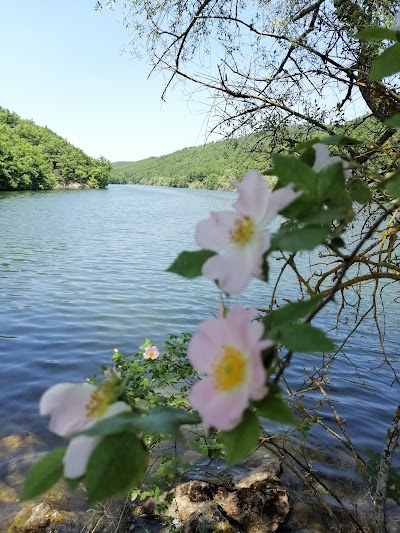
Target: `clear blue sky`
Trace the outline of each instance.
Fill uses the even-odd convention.
[[[205,142],[208,116],[206,104],[187,101],[182,89],[169,94],[165,104],[160,99],[164,85],[162,76],[153,76],[147,79],[151,67],[120,52],[130,39],[129,33],[118,20],[118,15],[104,10],[100,14],[94,10],[95,0],[0,0],[0,105],[17,113],[23,118],[32,119],[39,125],[48,127],[94,157],[104,156],[112,161],[141,159],[154,155],[160,155]]]

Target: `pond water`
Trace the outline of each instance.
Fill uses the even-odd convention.
[[[46,421],[38,415],[38,400],[45,389],[58,382],[69,381],[80,382],[98,372],[100,364],[109,364],[114,347],[127,354],[134,353],[147,337],[160,347],[169,333],[194,332],[200,320],[216,315],[219,292],[212,283],[204,279],[188,281],[165,271],[180,250],[195,249],[194,230],[197,222],[207,216],[209,211],[229,209],[235,195],[225,192],[125,185],[110,187],[106,190],[68,190],[41,192],[0,193],[0,399],[1,421],[0,436],[27,429],[49,438]],[[379,339],[372,320],[367,319],[337,357],[326,387],[351,437],[362,452],[369,448],[379,451],[399,397],[399,388],[388,365],[383,364]],[[392,284],[386,296],[386,356],[399,371],[398,303],[400,295],[399,287]],[[336,329],[336,309],[333,305],[314,323],[330,331],[333,339],[339,339],[353,328],[355,318],[351,306],[342,314],[340,328]],[[247,305],[267,306],[274,286],[253,280],[244,295],[234,300]],[[303,370],[318,367],[321,356],[296,356],[287,378],[294,388],[302,382]],[[326,446],[340,456],[338,442],[321,429],[314,428],[310,437],[316,446]],[[289,276],[281,282],[278,298],[294,299],[297,294],[293,277]],[[319,411],[326,424],[334,428],[332,411],[326,405]],[[272,281],[281,264],[272,258],[271,275]],[[370,303],[367,297],[361,300],[361,310]],[[302,260],[306,264],[310,259],[305,254]]]

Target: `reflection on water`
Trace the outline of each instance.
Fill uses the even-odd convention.
[[[229,209],[233,198],[232,193],[137,186],[110,186],[108,190],[77,190],[12,193],[0,193],[0,353],[2,368],[0,383],[2,435],[24,428],[43,434],[46,424],[37,414],[37,402],[44,389],[59,381],[81,381],[97,372],[101,363],[108,363],[115,346],[125,353],[134,353],[146,336],[160,346],[170,332],[195,331],[199,320],[216,314],[218,291],[209,281],[200,278],[189,282],[165,271],[180,250],[196,248],[193,237],[195,225],[212,210]],[[389,366],[382,363],[381,347],[371,319],[367,319],[336,358],[324,387],[344,422],[344,426],[361,451],[367,448],[379,450],[399,396],[398,387],[389,376]],[[400,290],[392,285],[386,304],[386,358],[399,368],[398,316],[395,308]],[[332,337],[342,339],[354,326],[354,312],[351,307],[343,312],[336,330],[336,310],[333,304],[315,323],[329,331]],[[304,370],[311,373],[322,365],[320,356],[296,355],[287,375],[290,387],[294,389],[302,384]],[[268,306],[273,287],[253,280],[245,296],[234,299],[247,305]],[[314,427],[309,441],[317,447],[328,445],[339,455],[337,443],[322,428]],[[279,299],[296,297],[294,278],[288,275],[280,289]],[[334,427],[333,411],[328,405],[323,405],[318,414],[326,425]],[[312,406],[322,398],[319,391],[304,398],[305,405]],[[282,263],[272,258],[271,265],[272,282]],[[360,305],[367,308],[370,303],[367,297]],[[308,254],[304,254],[302,262],[309,264]]]

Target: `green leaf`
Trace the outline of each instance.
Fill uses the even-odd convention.
[[[228,465],[232,465],[240,461],[250,454],[257,446],[260,433],[260,426],[258,418],[254,412],[246,409],[242,422],[236,428],[231,431],[227,431],[221,432],[222,442],[226,452]]]
[[[385,191],[391,196],[395,198],[396,198],[400,197],[400,175],[395,176],[389,180],[385,186]]]
[[[343,170],[343,166],[341,162],[336,162],[321,170],[318,175],[318,198],[321,203],[328,203],[335,206],[342,206],[342,198],[345,191],[345,179]]]
[[[300,160],[308,165],[308,166],[313,167],[316,157],[316,153],[313,147],[309,145],[305,150],[304,149],[300,155]]]
[[[312,250],[317,246],[324,242],[330,231],[328,227],[314,226],[308,226],[301,228],[287,229],[283,226],[278,233],[273,236],[271,244],[271,248],[292,252],[296,252],[302,250]]]
[[[352,220],[354,215],[353,210],[343,207],[336,207],[331,209],[327,208],[303,218],[301,221],[307,225],[313,225],[317,224],[324,225],[329,224],[334,221],[347,220]]]
[[[85,479],[88,503],[92,504],[115,495],[118,496],[125,495],[142,480],[146,471],[149,455],[143,441],[131,433],[126,432],[107,436],[100,442],[91,455],[88,462]]]
[[[400,71],[400,43],[397,43],[392,46],[388,48],[381,54],[375,59],[372,65],[369,78],[373,81],[377,81],[383,78],[394,74]]]
[[[335,134],[337,135],[332,135],[321,139],[320,142],[327,145],[346,146],[356,145],[360,145],[364,143],[364,141],[350,137],[344,134]]]
[[[366,204],[371,198],[371,192],[368,186],[365,182],[360,179],[354,179],[349,182],[348,186],[350,194],[353,200],[361,204]]]
[[[287,327],[280,328],[279,333],[278,340],[290,350],[294,352],[328,352],[333,351],[335,347],[333,342],[328,338],[324,332],[307,323],[301,324],[293,324]]]
[[[322,296],[318,295],[308,300],[302,300],[295,302],[291,302],[282,308],[272,311],[264,317],[263,321],[267,330],[278,327],[286,326],[295,322],[300,319],[305,317],[315,310],[322,300]]]
[[[140,431],[146,433],[166,434],[177,436],[180,434],[180,426],[188,424],[197,424],[201,421],[196,414],[177,408],[166,406],[153,409],[148,413],[141,416],[131,413],[125,413],[101,420],[91,427],[80,433],[89,436],[100,436],[115,434],[131,430]]]
[[[74,491],[77,489],[82,480],[82,478],[73,478],[75,479],[68,478],[64,478],[64,480],[67,485],[69,489],[69,490]]]
[[[257,414],[262,417],[285,424],[291,425],[295,425],[297,421],[290,406],[281,396],[279,387],[271,384],[269,394],[262,400],[254,403],[257,410]]]
[[[397,114],[395,115],[389,119],[385,120],[384,123],[389,126],[395,128],[400,128],[400,114]]]
[[[25,481],[20,500],[23,501],[37,497],[50,489],[63,475],[63,459],[66,449],[67,448],[58,448],[47,454],[37,463],[31,469]]]
[[[322,138],[316,137],[303,142],[299,143],[295,145],[294,150],[298,152],[305,149],[309,148],[315,144],[320,143],[328,145],[344,146],[355,145],[360,145],[365,142],[342,134],[338,134]]]
[[[273,159],[274,165],[273,172],[278,178],[277,184],[274,190],[284,187],[291,183],[293,184],[296,190],[302,192],[301,196],[281,212],[287,219],[301,219],[303,215],[320,210],[317,201],[317,183],[316,179],[317,175],[312,168],[302,161],[297,157],[289,155],[274,154]]]
[[[177,436],[180,434],[180,426],[191,424],[199,424],[201,420],[197,414],[188,412],[184,410],[177,408],[167,406],[156,408],[145,415],[137,419],[136,424],[136,428],[146,433],[167,434]]]
[[[312,193],[315,189],[316,183],[316,174],[308,165],[295,156],[278,154],[273,154],[273,158],[274,166],[273,170],[275,174],[279,179],[280,186],[286,186],[291,183],[299,190],[308,191]]]
[[[205,262],[216,253],[209,250],[200,250],[191,252],[189,251],[184,251],[181,253],[167,270],[167,272],[171,272],[182,276],[188,278],[194,278],[202,275],[202,267]]]
[[[388,28],[376,27],[367,28],[362,30],[355,35],[355,37],[361,40],[370,41],[393,40],[399,40],[400,36],[400,32],[395,31]]]

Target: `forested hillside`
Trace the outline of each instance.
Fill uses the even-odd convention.
[[[33,121],[21,119],[17,114],[0,107],[0,190],[25,190],[50,189],[56,187],[67,187],[74,183],[81,187],[104,188],[109,182],[111,170],[111,164],[103,158],[97,159],[92,158],[46,127],[37,126]]]
[[[112,164],[111,183],[129,183],[213,189],[232,189],[230,182],[232,179],[241,178],[245,172],[253,168],[266,169],[269,163],[269,159],[267,147],[268,141],[253,135],[235,140],[225,140],[208,144],[203,146],[186,148],[164,156],[150,158],[135,162],[117,162]]]
[[[111,183],[129,183],[181,187],[232,190],[231,179],[241,179],[246,172],[252,169],[266,170],[271,164],[270,155],[272,151],[291,150],[298,141],[306,140],[308,136],[318,135],[323,138],[326,134],[298,125],[280,129],[279,135],[255,134],[235,139],[229,139],[200,146],[187,148],[159,157],[152,157],[134,162],[116,162],[112,164]],[[385,128],[378,120],[369,115],[360,117],[336,127],[336,132],[350,137],[354,136],[373,146],[375,139],[383,135]],[[395,137],[387,141],[385,151],[377,151],[364,163],[370,171],[379,173],[399,149],[399,140]],[[349,147],[336,147],[331,150],[349,156]],[[353,146],[351,156],[356,157],[363,157],[363,148],[358,151]]]

